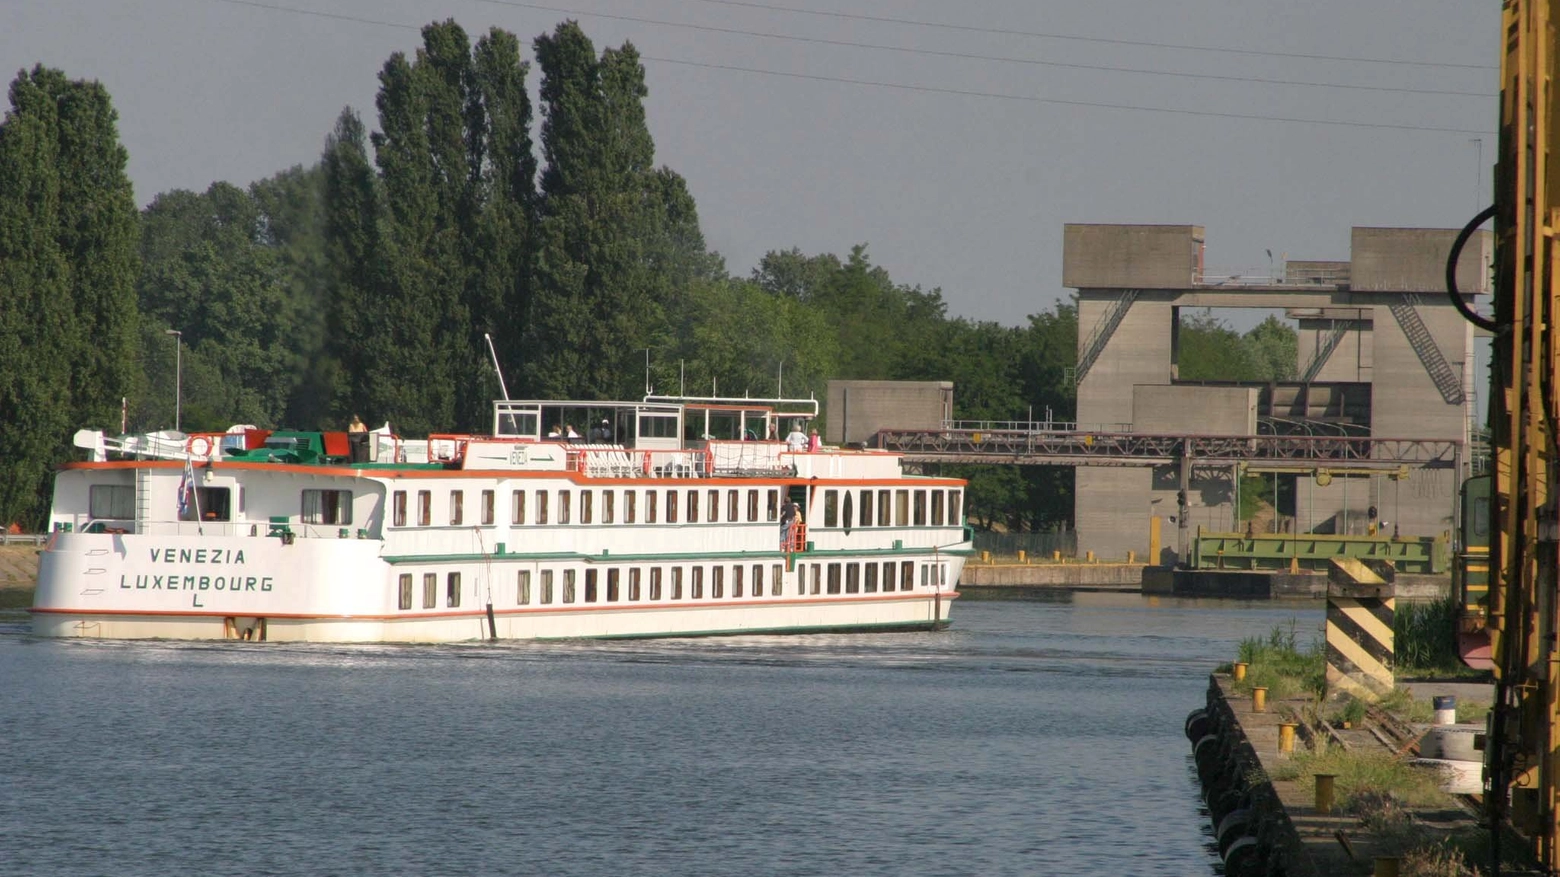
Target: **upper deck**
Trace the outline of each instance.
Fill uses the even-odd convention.
[[[366,433],[292,431],[234,427],[223,433],[160,433],[112,438],[85,429],[76,435],[76,445],[91,451],[90,462],[103,463],[113,458],[188,461],[197,466],[225,464],[223,468],[284,465],[345,470],[368,476],[395,469],[398,478],[422,471],[482,473],[522,472],[568,474],[572,480],[788,477],[834,479],[880,479],[901,477],[900,453],[860,448],[819,447],[811,451],[798,438],[817,415],[817,401],[652,397],[639,401],[495,401],[491,435],[436,433],[424,439],[404,439],[386,426]]]

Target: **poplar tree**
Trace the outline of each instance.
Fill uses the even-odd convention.
[[[535,279],[525,341],[529,390],[541,396],[570,397],[632,395],[640,385],[638,363],[643,348],[665,348],[673,337],[667,311],[686,290],[688,280],[714,265],[704,251],[693,204],[680,177],[653,167],[654,145],[645,123],[643,100],[647,93],[640,56],[631,44],[604,51],[598,60],[592,45],[576,22],[566,22],[534,42],[541,76],[543,170]]]
[[[67,456],[73,427],[118,428],[120,399],[131,392],[136,382],[135,211],[116,129],[116,116],[106,90],[99,83],[68,80],[62,72],[40,66],[19,73],[9,89],[10,108],[0,126],[0,526],[14,521],[40,524],[48,507],[50,467]]]

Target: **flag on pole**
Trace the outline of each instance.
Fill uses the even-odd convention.
[[[177,513],[180,520],[186,518],[190,510],[191,498],[194,482],[194,472],[190,460],[186,458],[182,477],[178,487],[177,500]]]

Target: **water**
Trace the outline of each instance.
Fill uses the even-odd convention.
[[[436,647],[34,641],[13,615],[0,634],[0,874],[487,874],[632,875],[1211,874],[1215,861],[1181,729],[1185,714],[1202,703],[1208,670],[1233,656],[1238,639],[1296,621],[1303,641],[1322,621],[1318,608],[1080,594],[1039,602],[970,602],[957,606],[954,628],[936,633]]]

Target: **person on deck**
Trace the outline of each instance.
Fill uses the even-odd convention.
[[[564,437],[560,426],[555,423],[550,429],[547,436],[548,439],[561,439]]]
[[[807,450],[811,453],[815,453],[821,451],[822,445],[821,438],[816,428],[812,428],[809,432]]]
[[[582,438],[576,431],[572,424],[567,424],[566,427],[565,437],[571,441],[577,441]]]
[[[594,443],[611,443],[611,430],[609,420],[603,419],[598,426],[593,428],[590,432],[590,441]]]
[[[808,445],[808,437],[802,430],[800,421],[794,422],[792,431],[787,435],[785,440],[791,452],[799,453],[805,451]]]
[[[348,428],[348,433],[364,433],[368,432],[367,427],[357,414],[354,414]]]

